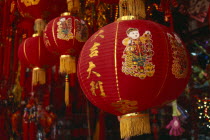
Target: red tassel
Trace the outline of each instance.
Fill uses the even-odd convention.
[[[3,72],[3,58],[5,58],[3,57],[4,55],[3,53],[4,52],[4,47],[2,47],[0,46],[0,80],[2,80],[2,77],[3,77],[2,71]],[[1,44],[0,44],[1,45]]]
[[[3,61],[4,68],[3,66],[3,71],[4,79],[7,79],[5,78],[7,71],[7,57],[8,59],[7,55],[8,51],[8,47],[7,47],[9,43],[9,39],[7,37],[5,41],[4,54],[3,52],[4,56]]]
[[[23,88],[21,96],[21,100],[24,101],[26,96],[25,93],[25,89],[22,87],[24,87],[25,79],[26,67],[23,65],[21,65],[20,76],[20,86]]]
[[[45,91],[43,97],[43,107],[45,108],[50,105],[50,93],[48,88],[45,88]]]
[[[26,109],[25,108],[24,112],[22,124],[22,128],[23,134],[22,132],[23,136],[23,140],[29,140],[29,126],[28,117],[28,113]]]
[[[3,69],[4,67],[3,74],[5,79],[7,80],[9,78],[10,70],[10,65],[11,61],[10,63],[11,53],[12,39],[11,38],[7,38],[6,40],[6,44],[4,54],[4,65]]]
[[[35,121],[32,120],[29,124],[29,131],[30,137],[29,135],[29,140],[36,140],[37,128],[37,124],[36,126]]]
[[[8,29],[8,23],[9,19],[8,18],[9,13],[8,2],[10,1],[5,1],[3,11],[3,23],[2,28],[3,26],[2,31],[2,37],[4,40],[5,41],[6,41],[7,29],[8,31],[7,27]],[[6,44],[6,42],[3,43]]]
[[[6,120],[5,115],[3,112],[0,116],[0,136],[1,140],[8,140],[9,139],[7,129],[5,129],[6,125]],[[2,109],[1,110],[2,112]]]

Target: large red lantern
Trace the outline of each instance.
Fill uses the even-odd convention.
[[[46,48],[44,44],[43,39],[41,36],[37,36],[35,37],[31,37],[24,40],[19,47],[18,54],[19,59],[21,63],[26,65],[27,67],[32,68],[33,68],[33,76],[31,77],[35,78],[32,83],[35,85],[39,83],[37,82],[41,82],[39,84],[44,84],[45,82],[45,73],[44,69],[46,69],[53,65],[58,61],[58,57],[49,52]],[[39,77],[36,76],[41,74],[41,76]],[[41,78],[39,79],[37,79],[37,78]],[[36,73],[37,75],[35,75]],[[35,76],[37,77],[34,77]]]
[[[60,64],[60,72],[63,73],[75,73],[76,69],[71,65],[72,66],[68,66],[69,62],[74,62],[75,64],[75,57],[79,55],[81,49],[88,37],[88,28],[84,21],[76,17],[67,15],[65,16],[66,15],[59,17],[58,17],[50,21],[46,26],[44,32],[44,41],[46,46],[49,51],[55,54],[60,55],[61,55]]]
[[[78,64],[78,75],[81,87],[89,100],[95,105],[101,109],[118,116],[123,115],[126,119],[121,118],[121,120],[128,120],[133,117],[132,113],[144,120],[147,114],[136,114],[135,112],[143,111],[151,107],[154,107],[173,100],[181,94],[187,83],[189,78],[189,72],[190,66],[187,51],[179,37],[174,33],[168,30],[168,28],[162,25],[146,20],[128,20],[126,21],[118,21],[110,24],[102,28],[90,37],[90,38],[85,44],[81,52]],[[139,132],[134,134],[135,135],[145,133],[149,133],[148,127],[143,128],[143,121],[142,123],[132,124],[138,127],[140,126]],[[126,130],[121,130],[121,137],[128,137],[131,130],[127,133],[122,134],[122,131],[128,131]],[[124,126],[127,127],[125,122]]]

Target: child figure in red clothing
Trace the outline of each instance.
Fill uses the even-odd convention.
[[[123,62],[122,71],[123,72],[127,75],[138,77],[141,79],[147,78],[145,77],[148,76],[150,77],[153,76],[155,70],[154,67],[155,67],[151,62],[153,54],[152,45],[151,32],[149,31],[145,31],[145,32],[141,37],[139,31],[137,28],[129,28],[126,32],[128,37],[124,39],[123,38],[122,44],[126,46],[124,50],[122,58],[124,58],[125,61]]]

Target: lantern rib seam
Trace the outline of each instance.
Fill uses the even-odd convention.
[[[167,58],[168,56],[167,61],[168,59],[167,64],[167,68],[165,77],[161,87],[159,90],[157,96],[156,94],[156,98],[159,96],[162,90],[165,85],[167,78],[169,70],[169,47],[168,49],[169,45],[167,41],[167,38],[165,33],[163,33],[163,35],[165,39],[165,41],[167,45],[166,50],[167,48]],[[155,23],[154,25],[158,27]],[[163,30],[163,29],[161,26],[160,28]]]
[[[28,62],[29,64],[30,62],[26,53],[26,45],[25,47],[26,44],[27,38],[24,42],[24,54],[26,58],[26,59]]]
[[[52,28],[53,27],[52,29],[53,39],[57,47],[58,47],[57,41],[56,41],[55,37],[54,28],[54,24],[56,20],[56,18],[53,22]]]
[[[114,59],[115,71],[116,83],[117,91],[119,99],[120,100],[122,100],[120,95],[119,82],[118,78],[117,65],[117,39],[119,38],[117,38],[119,27],[119,23],[121,22],[117,22],[117,26],[115,35],[115,39],[114,52]]]
[[[75,17],[71,17],[73,18],[73,22],[71,23],[74,23],[74,26],[73,31],[74,29],[73,36],[73,45],[71,46],[74,46],[76,33],[75,28]]]

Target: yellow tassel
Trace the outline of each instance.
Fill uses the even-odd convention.
[[[145,8],[145,0],[120,0],[119,5],[119,13],[120,19],[118,20],[125,20],[140,19],[145,19],[146,15]]]
[[[45,21],[42,19],[36,19],[35,21],[35,25],[34,29],[38,35],[39,36],[41,36],[46,25]]]
[[[60,60],[60,73],[66,73],[67,74],[76,73],[76,62],[74,61],[76,61],[75,57],[68,55],[61,55]]]
[[[151,133],[149,117],[149,114],[133,113],[129,113],[131,114],[128,114],[121,116],[120,123],[120,127],[121,137],[122,139],[125,138],[138,135],[147,134]]]
[[[174,100],[172,103],[172,116],[180,116],[181,114],[179,110],[177,108],[177,100]]]
[[[46,82],[46,79],[45,70],[37,67],[35,68],[33,68],[32,75],[32,85],[43,84],[47,83]]]
[[[65,102],[66,106],[69,106],[70,101],[69,100],[69,82],[68,75],[66,75],[65,82]]]

